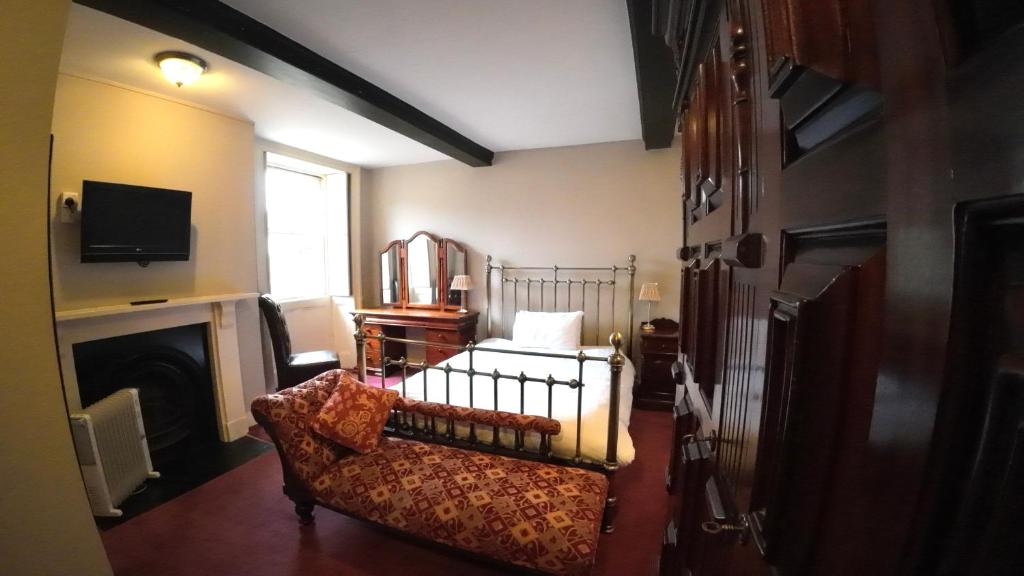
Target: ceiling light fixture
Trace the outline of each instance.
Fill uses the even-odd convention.
[[[167,79],[179,87],[195,82],[208,68],[206,61],[199,57],[185,52],[175,51],[167,51],[156,54],[155,59]]]

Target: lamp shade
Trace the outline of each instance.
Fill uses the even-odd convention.
[[[641,287],[640,293],[638,299],[640,301],[655,302],[659,302],[661,299],[658,287],[658,283],[644,283]]]
[[[179,87],[195,82],[208,68],[207,62],[196,56],[184,52],[168,51],[156,55],[155,60],[167,79]]]
[[[469,290],[473,288],[472,278],[468,275],[456,275],[453,279],[450,288],[452,290]]]

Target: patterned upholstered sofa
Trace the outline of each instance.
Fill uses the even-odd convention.
[[[590,470],[516,458],[399,437],[386,437],[375,451],[359,454],[340,446],[312,431],[310,422],[331,395],[342,373],[337,369],[289,389],[255,399],[251,407],[255,418],[273,438],[282,461],[285,493],[292,499],[302,524],[311,524],[313,507],[317,505],[468,553],[532,571],[554,574],[588,574],[594,563],[609,487],[607,476]],[[395,408],[401,416],[440,417],[449,423],[460,422],[499,426],[523,433],[557,434],[561,424],[551,419],[400,399]]]

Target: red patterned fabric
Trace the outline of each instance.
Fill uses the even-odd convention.
[[[345,512],[430,540],[527,568],[554,574],[588,574],[594,562],[608,484],[604,475],[580,469],[517,459],[388,437],[375,452],[347,456],[329,467],[311,486],[318,501]]]
[[[395,405],[396,409],[407,412],[413,412],[422,415],[443,418],[449,418],[461,422],[469,422],[509,429],[555,435],[560,434],[561,426],[559,421],[541,416],[526,415],[508,412],[458,406],[413,400],[401,396]]]
[[[325,468],[350,451],[313,432],[309,423],[319,412],[335,389],[341,370],[333,370],[297,386],[255,399],[251,406],[252,412],[257,415],[272,428],[272,434],[276,437],[283,452],[282,456],[301,480],[307,485],[320,476]]]
[[[360,382],[350,375],[342,372],[334,391],[311,424],[313,430],[330,440],[361,453],[369,452],[377,447],[392,407],[400,396],[397,391],[368,386]]]
[[[430,417],[447,418],[448,414],[447,407],[450,405],[432,402],[414,400],[403,396],[396,401],[394,408],[401,411],[415,413]]]

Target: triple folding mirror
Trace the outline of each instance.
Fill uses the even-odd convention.
[[[381,303],[386,306],[432,308],[440,309],[459,308],[460,292],[449,290],[455,275],[467,275],[467,254],[464,247],[451,239],[438,237],[428,232],[420,231],[407,240],[396,240],[389,243],[380,254]]]

